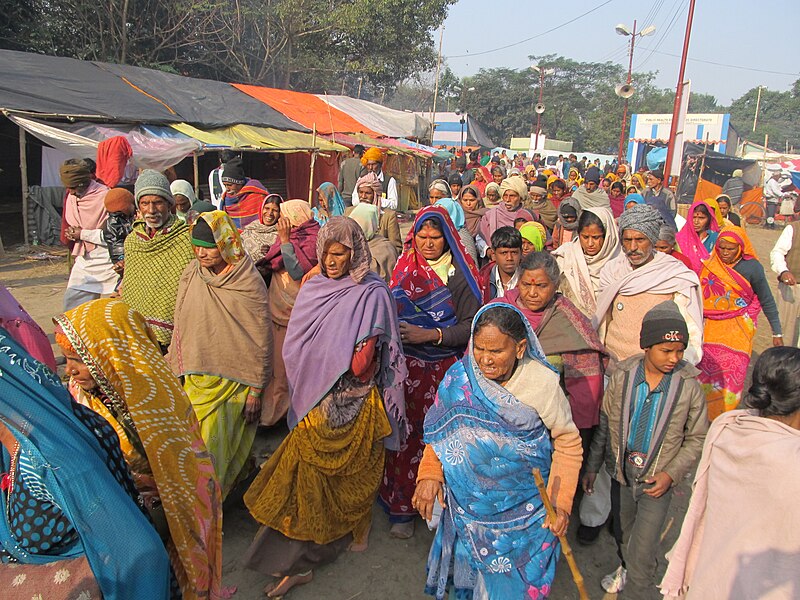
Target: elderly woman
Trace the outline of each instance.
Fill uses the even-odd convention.
[[[435,204],[444,207],[447,211],[449,216],[459,235],[460,239],[468,254],[476,265],[478,264],[478,250],[476,240],[466,227],[465,213],[459,202],[451,198],[444,198],[437,201]]]
[[[277,223],[280,218],[280,205],[284,200],[279,194],[268,194],[263,203],[259,215],[259,219],[248,224],[241,232],[241,239],[245,253],[255,262],[264,257],[269,249],[277,239],[278,235]]]
[[[302,200],[288,200],[280,205],[280,217],[277,224],[278,239],[271,246],[264,257],[257,262],[257,266],[262,273],[266,273],[268,278],[269,310],[271,314],[273,334],[273,376],[263,396],[260,423],[263,427],[272,425],[284,417],[289,406],[289,391],[282,351],[290,316],[303,278],[315,265],[317,261],[315,248],[320,227],[314,218],[308,203]]]
[[[508,291],[502,300],[519,308],[533,328],[549,363],[557,368],[561,377],[561,384],[569,400],[573,419],[588,447],[591,436],[591,428],[598,424],[600,408],[603,396],[603,378],[607,361],[607,355],[588,317],[581,313],[573,303],[556,291],[561,273],[555,258],[544,252],[536,252],[524,257],[520,265],[521,275],[516,289]]]
[[[658,240],[654,246],[655,250],[669,255],[681,261],[687,268],[691,269],[692,266],[688,258],[676,249],[676,230],[668,225],[663,225],[660,227]]]
[[[272,369],[273,340],[267,288],[250,258],[245,255],[239,234],[229,216],[220,210],[200,215],[192,226],[191,239],[196,259],[187,266],[180,279],[175,314],[175,328],[167,359],[174,373],[183,379],[183,385],[198,418],[202,437],[212,457],[224,500],[241,476],[249,475],[243,469],[250,460],[250,453],[261,410],[261,397]],[[225,353],[209,342],[221,334],[225,335]]]
[[[500,184],[491,181],[486,187],[483,198],[484,206],[488,209],[498,206],[501,199]]]
[[[800,590],[800,570],[796,561],[800,548],[797,533],[797,511],[790,508],[800,493],[800,379],[800,348],[786,347],[766,349],[754,366],[751,388],[744,402],[748,409],[729,412],[717,418],[710,427],[693,485],[693,492],[678,540],[669,554],[669,565],[660,587],[667,600],[715,598],[791,598]]]
[[[703,302],[704,329],[703,336],[703,357],[698,366],[701,372],[698,378],[706,394],[709,418],[713,419],[722,413],[738,407],[750,359],[758,314],[763,310],[771,326],[774,346],[783,345],[781,325],[777,307],[764,272],[747,235],[741,227],[729,226],[720,233],[711,257],[704,263],[700,274]]]
[[[344,215],[345,207],[344,201],[341,194],[334,184],[329,182],[323,182],[317,189],[317,204],[312,210],[315,219],[321,226],[325,225],[330,217]]]
[[[439,600],[449,597],[468,598],[543,598],[549,595],[559,554],[557,536],[566,533],[582,456],[581,442],[556,372],[546,361],[533,329],[516,307],[505,304],[490,304],[476,313],[468,354],[449,369],[425,421],[425,456],[419,470],[418,485],[413,502],[423,516],[430,519],[436,497],[444,508],[428,558],[426,592]],[[548,518],[530,470],[538,468],[546,481],[557,515],[554,523]]]
[[[578,219],[582,211],[581,207],[578,201],[570,197],[568,197],[561,202],[558,207],[558,219],[553,228],[551,246],[555,249],[572,240],[576,234],[575,232],[578,226]]]
[[[197,200],[193,187],[190,182],[180,179],[173,181],[170,185],[170,190],[175,201],[176,216],[181,220],[186,221],[187,214],[190,210],[192,206]]]
[[[380,217],[378,233],[391,242],[397,249],[398,253],[402,251],[403,245],[396,211],[391,209],[380,207],[380,200],[383,193],[383,185],[380,179],[373,173],[371,172],[358,179],[356,185],[357,197],[353,196],[353,202],[354,206],[362,202],[375,205],[379,207]],[[344,213],[348,216],[352,211],[352,207],[348,207]]]
[[[539,184],[537,180],[534,185],[529,188],[525,206],[534,214],[538,216],[538,220],[551,232],[558,221],[558,210],[553,202],[547,196],[547,192],[546,188]]]
[[[500,186],[502,182],[506,177],[506,174],[504,170],[499,164],[491,168],[491,172],[492,182]]]
[[[440,200],[446,198],[452,198],[453,196],[451,189],[447,181],[443,179],[437,179],[432,181],[428,189],[430,205],[435,204]]]
[[[406,374],[395,307],[388,286],[371,270],[367,240],[354,220],[333,216],[319,234],[316,248],[322,275],[311,278],[301,289],[287,335],[284,353],[293,393],[288,421],[291,431],[260,471],[244,498],[249,511],[262,526],[245,557],[246,567],[279,578],[265,590],[268,597],[283,597],[292,587],[311,581],[313,569],[335,559],[342,550],[362,551],[367,548],[372,508],[383,472],[385,447],[399,451],[407,429],[403,399],[403,384]]]
[[[142,315],[118,299],[99,299],[79,306],[56,318],[56,340],[65,357],[70,391],[74,399],[103,417],[113,428],[141,499],[166,542],[168,554],[184,599],[200,600],[218,595],[222,571],[221,496],[212,461],[203,442],[192,405],[162,354],[154,335]],[[128,531],[119,530],[118,535],[127,537]]]
[[[376,273],[388,284],[390,280],[399,255],[394,245],[387,239],[378,233],[379,223],[379,210],[377,206],[365,203],[361,203],[352,210],[349,217],[358,223],[366,238],[371,256],[371,270]]]
[[[409,426],[409,436],[401,451],[388,453],[385,474],[379,497],[393,524],[391,533],[394,537],[406,539],[413,535],[415,510],[411,502],[417,470],[422,453],[422,434],[424,418],[445,372],[464,352],[469,336],[471,320],[482,302],[477,269],[465,250],[446,210],[438,206],[430,206],[420,210],[406,242],[406,249],[395,268],[391,286],[399,314],[401,339],[408,366],[408,377],[405,383],[406,410]]]
[[[504,180],[501,186],[501,192],[502,202],[497,206],[488,210],[481,220],[479,231],[484,240],[490,241],[493,233],[499,228],[505,226],[513,227],[516,219],[521,218],[531,222],[535,220],[531,212],[523,207],[523,202],[528,198],[528,188],[523,178],[519,176],[513,176]]]
[[[585,209],[578,220],[577,237],[555,250],[553,254],[563,275],[559,283],[559,289],[588,319],[595,315],[596,299],[600,286],[600,272],[605,265],[620,254],[619,236],[613,215],[609,209],[600,207]]]
[[[97,413],[73,401],[55,374],[35,359],[4,330],[0,328],[0,373],[0,470],[3,474],[3,490],[0,496],[0,572],[6,584],[5,598],[149,598],[167,600],[170,596],[170,572],[168,555],[157,533],[138,504],[139,498],[112,427]]]
[[[679,249],[690,261],[692,270],[699,274],[703,264],[710,256],[716,243],[721,227],[721,214],[717,217],[714,207],[707,201],[695,201],[689,209],[687,215],[687,224],[677,233],[676,238]]]

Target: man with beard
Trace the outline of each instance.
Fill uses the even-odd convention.
[[[135,197],[141,218],[135,222],[131,233],[125,240],[125,270],[121,293],[123,300],[144,316],[163,350],[167,349],[172,338],[174,312],[180,276],[188,263],[194,258],[188,225],[174,214],[175,201],[170,191],[170,183],[164,175],[154,170],[144,170],[135,183]]]
[[[655,248],[663,222],[658,212],[649,205],[636,205],[626,210],[619,218],[620,236],[623,252],[605,265],[600,273],[600,284],[593,324],[611,357],[609,373],[613,372],[617,364],[642,352],[639,337],[645,315],[654,307],[668,300],[674,301],[687,325],[689,333],[689,341],[683,358],[692,365],[696,365],[702,357],[703,321],[703,306],[698,276],[677,259],[665,253],[656,252]],[[583,543],[593,543],[611,511],[610,478],[598,476],[593,495],[584,497],[580,509],[581,525],[578,530],[578,539]],[[604,581],[603,586],[609,593],[620,582]]]

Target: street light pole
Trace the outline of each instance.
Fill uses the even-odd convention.
[[[544,68],[539,68],[540,77],[539,96],[538,103],[539,105],[543,104],[543,92],[544,72]],[[536,128],[535,145],[534,150],[538,152],[538,146],[540,127],[541,113],[537,112],[537,121]]]
[[[628,106],[629,98],[624,98],[624,105],[622,120],[617,163],[618,165],[622,163],[623,147],[627,122]],[[632,64],[635,44],[637,21],[634,19],[633,26],[633,31],[631,36],[629,54],[629,67],[627,73],[626,85],[630,86],[632,79]]]

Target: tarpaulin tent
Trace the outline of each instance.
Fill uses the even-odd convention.
[[[261,126],[284,130],[309,131],[309,129],[286,117],[282,113],[242,92],[228,83],[204,79],[191,78],[152,69],[98,62],[94,63],[98,68],[118,76],[128,83],[141,94],[146,94],[162,102],[180,116],[183,122],[200,125],[206,128],[215,128],[239,124]]]
[[[306,150],[317,149],[322,151],[343,152],[349,150],[346,146],[331,142],[319,136],[315,140],[311,134],[307,133],[291,131],[283,131],[246,125],[237,125],[221,128],[198,128],[185,123],[170,125],[171,128],[189,137],[202,142],[204,146],[209,147],[264,150],[274,152],[294,152],[300,150]]]
[[[185,119],[157,100],[137,91],[113,73],[101,70],[91,62],[0,49],[0,109],[56,116],[60,115],[78,118],[90,118],[111,121],[157,123],[179,122]]]
[[[345,133],[365,133],[374,137],[380,137],[382,133],[374,131],[347,114],[321,100],[314,95],[294,91],[239,84],[232,84],[238,89],[277,110],[297,122],[311,129],[315,128],[318,133],[328,134]]]
[[[494,143],[477,120],[469,114],[459,115],[453,112],[445,112],[435,114],[435,127],[432,146],[460,147],[462,139],[462,126],[460,122],[463,115],[465,121],[463,127],[463,146],[478,147],[489,149],[495,147]]]
[[[678,190],[678,200],[684,203],[710,198],[714,198],[721,193],[723,184],[733,176],[733,171],[740,168],[743,172],[744,190],[742,203],[761,199],[761,169],[756,161],[742,159],[706,149],[701,145],[690,142],[684,142],[683,162]],[[703,164],[703,172],[698,172]]]
[[[316,95],[322,100],[349,115],[361,123],[386,136],[394,138],[403,138],[408,137],[420,139],[430,139],[431,127],[430,120],[416,113],[392,109],[366,100],[337,95]]]

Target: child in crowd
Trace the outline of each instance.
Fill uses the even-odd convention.
[[[124,187],[117,187],[109,190],[106,195],[104,201],[105,208],[108,213],[108,218],[103,227],[103,238],[107,245],[113,270],[122,277],[124,269],[124,245],[125,239],[132,229],[136,211],[134,195]]]
[[[644,316],[639,343],[644,353],[621,362],[611,377],[604,396],[599,425],[593,438],[583,482],[584,492],[592,494],[596,474],[603,465],[612,477],[612,513],[621,566],[613,573],[603,578],[602,587],[609,593],[624,592],[624,597],[639,600],[661,598],[655,583],[659,545],[674,486],[687,476],[700,456],[708,426],[705,396],[696,378],[700,371],[681,359],[688,344],[688,327],[676,304],[670,300],[657,305]]]
[[[486,252],[491,261],[479,271],[479,284],[482,290],[484,304],[495,298],[504,296],[506,291],[516,287],[519,275],[519,267],[522,255],[522,236],[518,230],[510,226],[505,226],[497,229],[491,236],[491,248]]]

